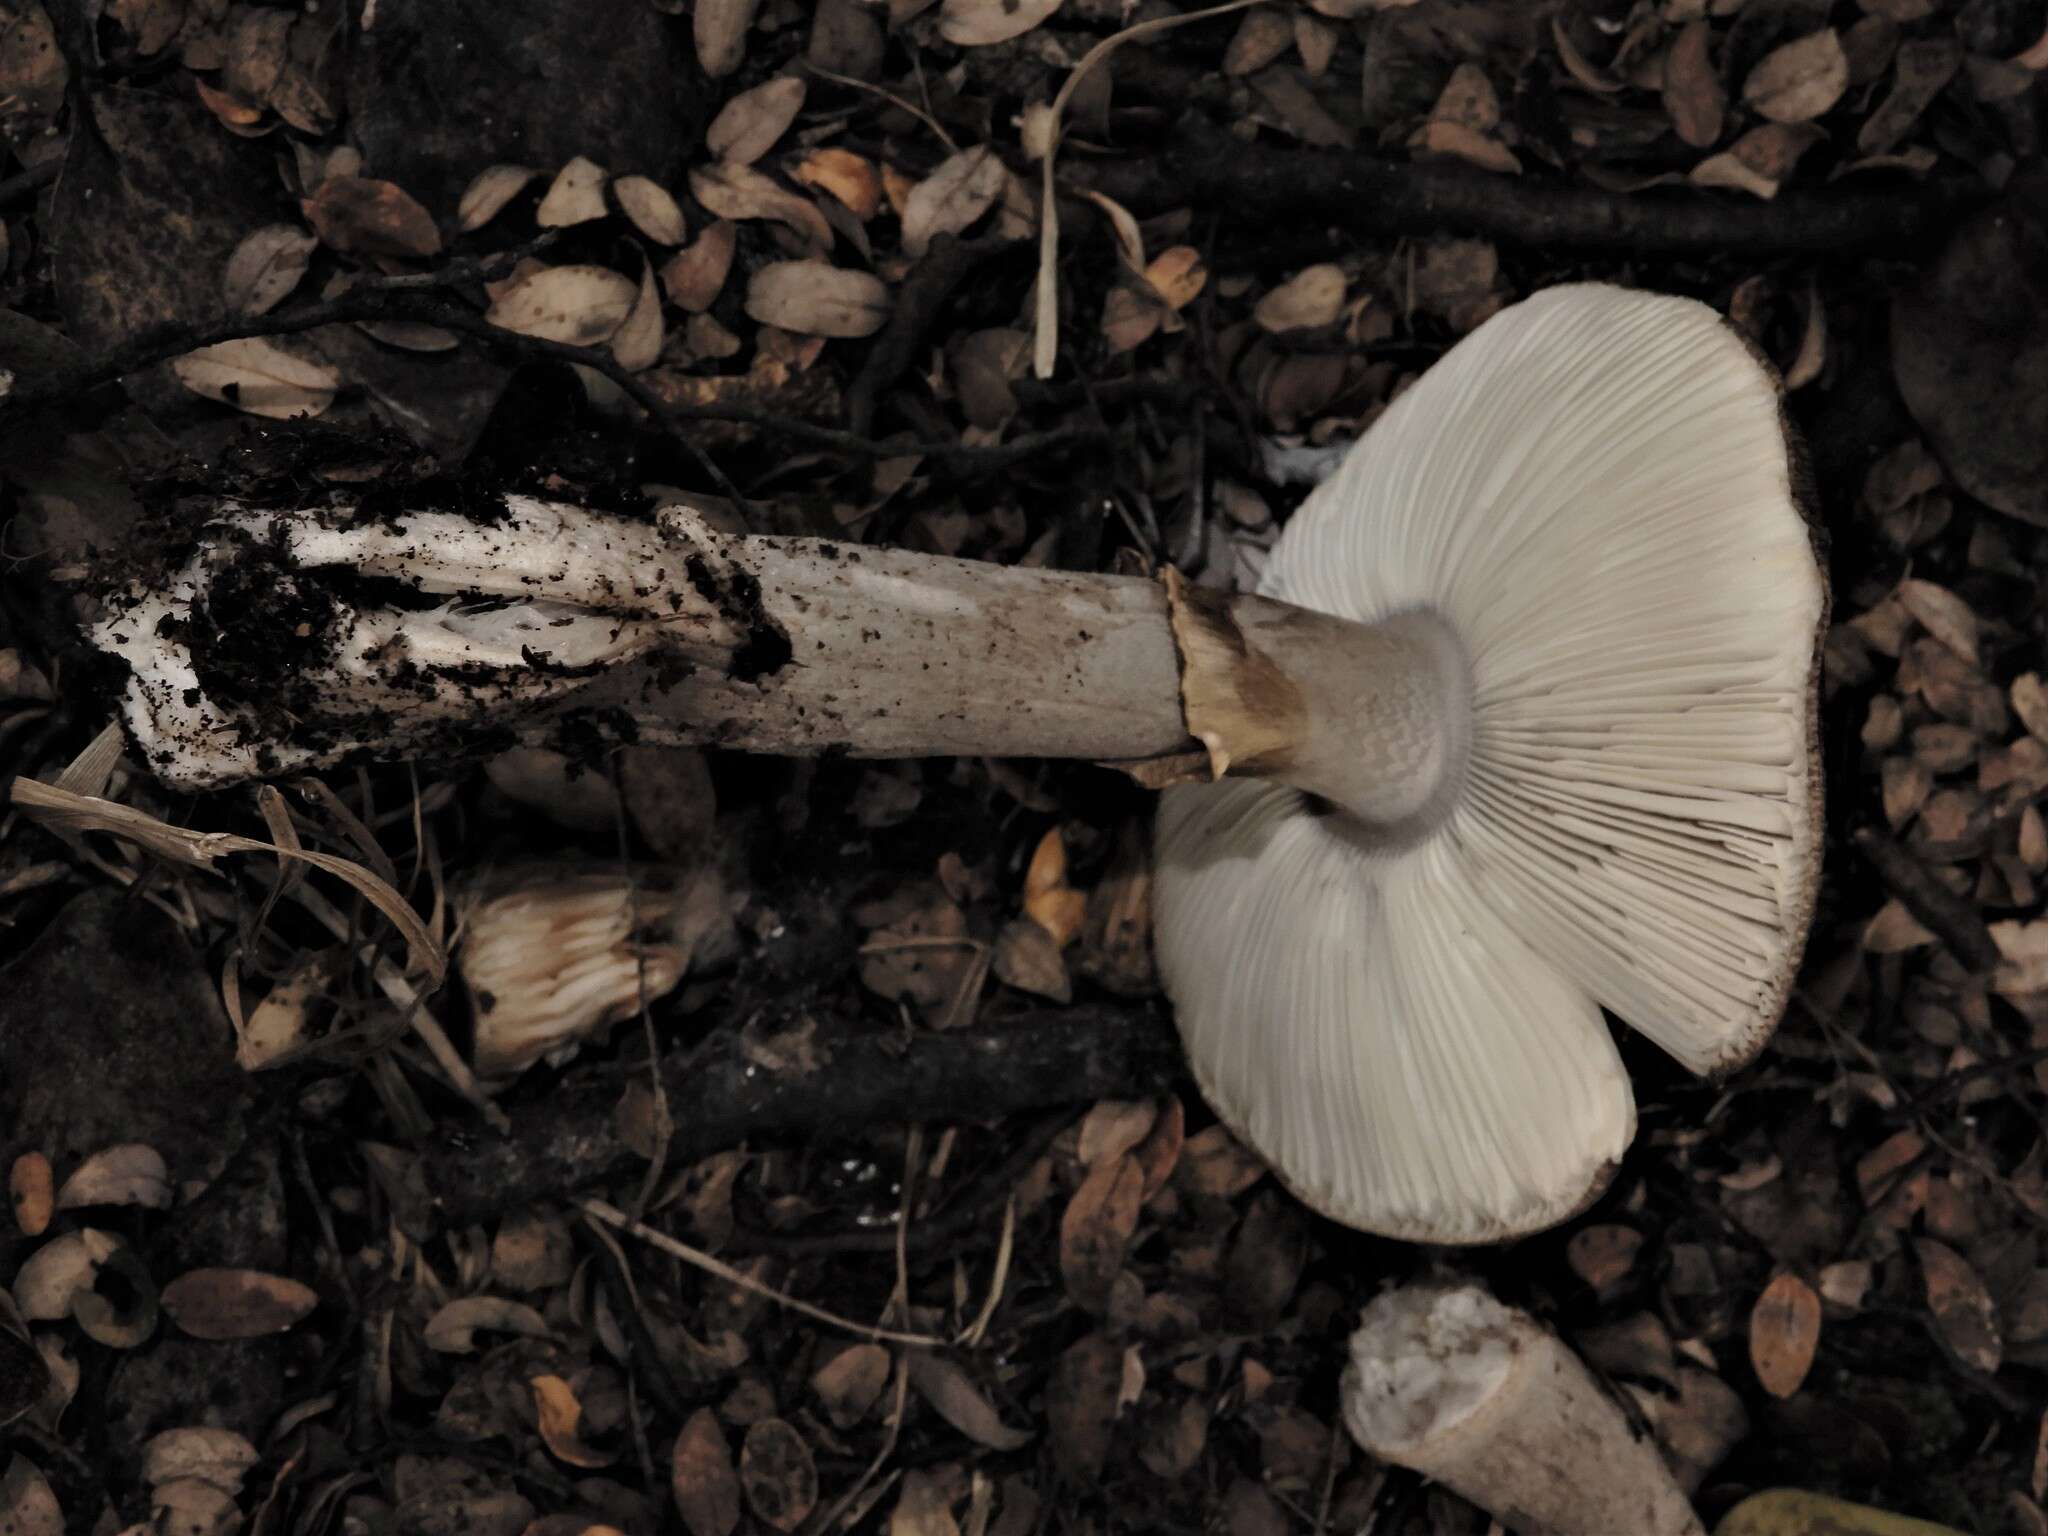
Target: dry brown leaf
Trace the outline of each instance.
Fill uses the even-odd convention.
[[[1744,81],[1743,101],[1767,120],[1780,123],[1808,122],[1828,112],[1841,98],[1849,84],[1848,62],[1838,33],[1830,27],[1778,47],[1756,64]]]
[[[782,1419],[770,1417],[757,1422],[749,1430],[742,1447],[739,1475],[748,1503],[760,1519],[779,1531],[794,1531],[807,1519],[816,1502],[818,1489],[817,1475],[810,1448],[795,1428]]]
[[[536,212],[536,222],[542,228],[563,228],[604,218],[607,212],[604,192],[609,176],[608,170],[580,154],[567,162],[554,177]]]
[[[280,420],[322,414],[331,404],[342,380],[339,371],[325,364],[304,360],[259,337],[246,337],[203,348],[172,360],[173,373],[193,393],[223,402],[249,414]]]
[[[92,1289],[100,1270],[122,1246],[118,1237],[94,1228],[82,1228],[56,1237],[32,1253],[13,1277],[12,1296],[23,1317],[31,1321],[57,1321],[71,1316],[74,1297]]]
[[[1342,309],[1347,283],[1343,270],[1335,264],[1326,263],[1308,267],[1262,297],[1255,308],[1254,319],[1261,328],[1272,333],[1321,328],[1335,323]]]
[[[1137,1148],[1153,1130],[1159,1118],[1160,1106],[1152,1101],[1104,1100],[1094,1106],[1084,1118],[1077,1134],[1076,1156],[1084,1167],[1092,1168],[1106,1159],[1120,1156]]]
[[[1979,659],[1977,618],[1966,602],[1948,589],[1920,579],[1909,579],[1901,583],[1896,595],[1910,614],[1939,641],[1973,666]]]
[[[760,0],[696,0],[693,10],[693,37],[699,61],[706,74],[716,80],[734,72],[746,56],[746,37],[760,5]]]
[[[1813,124],[1766,123],[1744,134],[1729,149],[1702,160],[1688,175],[1693,184],[1745,191],[1766,200],[1773,199],[1806,151],[1826,136]]]
[[[725,1434],[711,1408],[700,1408],[690,1417],[675,1441],[671,1466],[671,1490],[674,1503],[691,1536],[732,1536],[741,1520],[741,1487]]]
[[[1120,1398],[1125,1376],[1124,1350],[1113,1340],[1099,1332],[1089,1334],[1068,1348],[1056,1362],[1046,1389],[1044,1410],[1055,1463],[1068,1481],[1081,1486],[1092,1485],[1101,1475],[1110,1445],[1111,1430],[1120,1411]]]
[[[680,246],[687,235],[687,222],[674,197],[658,183],[643,175],[634,174],[615,179],[611,184],[611,190],[621,209],[641,234],[658,245]]]
[[[939,1416],[976,1444],[1000,1451],[1015,1450],[1033,1439],[1033,1431],[1012,1428],[1002,1423],[998,1412],[964,1370],[951,1360],[930,1351],[912,1351],[906,1356],[911,1384]]]
[[[1062,0],[945,0],[938,28],[943,39],[957,47],[981,47],[1006,42],[1040,26],[1060,9]]]
[[[1178,1167],[1180,1181],[1193,1192],[1228,1200],[1233,1199],[1257,1182],[1267,1171],[1265,1164],[1219,1123],[1185,1139]]]
[[[2048,687],[2038,672],[2028,672],[2015,679],[2010,689],[2009,696],[2013,711],[2030,735],[2048,742]]]
[[[864,222],[873,218],[879,210],[882,198],[882,180],[873,163],[857,153],[834,146],[826,146],[809,151],[789,168],[789,174],[800,183],[826,192]]]
[[[958,1536],[959,1527],[952,1515],[947,1494],[938,1477],[931,1473],[913,1469],[904,1473],[895,1504],[886,1527],[886,1536]]]
[[[1604,1296],[1613,1292],[1633,1269],[1643,1242],[1642,1234],[1633,1228],[1616,1224],[1597,1224],[1584,1227],[1574,1233],[1567,1245],[1567,1258],[1574,1272],[1597,1293]]]
[[[1080,1185],[1063,1214],[1060,1237],[1060,1268],[1068,1293],[1083,1308],[1100,1314],[1107,1308],[1111,1287],[1123,1266],[1126,1249],[1135,1228],[1144,1197],[1145,1175],[1134,1157],[1125,1154],[1096,1165]]]
[[[1864,155],[1886,154],[1905,137],[1962,66],[1962,50],[1953,38],[1940,37],[1907,41],[1897,50],[1893,87],[1880,106],[1867,117],[1858,133],[1857,146]]]
[[[1820,1337],[1822,1317],[1820,1298],[1801,1278],[1786,1271],[1775,1276],[1761,1294],[1751,1314],[1749,1333],[1750,1357],[1760,1383],[1773,1397],[1788,1398],[1797,1393],[1811,1368]]]
[[[289,295],[304,276],[319,240],[297,226],[279,223],[261,227],[243,239],[229,259],[223,275],[223,296],[231,312],[256,316],[267,312]]]
[[[1072,1001],[1072,983],[1059,943],[1042,925],[1028,916],[1011,920],[999,931],[992,951],[991,967],[998,980],[1021,991],[1061,1003]]]
[[[1411,153],[1422,159],[1456,159],[1497,174],[1518,174],[1522,169],[1520,159],[1500,141],[1456,121],[1432,120],[1423,124],[1406,142]]]
[[[1917,921],[1900,902],[1895,899],[1887,902],[1865,927],[1862,940],[1864,948],[1874,954],[1902,953],[1934,942],[1934,935]]]
[[[706,147],[717,159],[735,165],[749,165],[763,157],[788,130],[803,107],[807,89],[802,77],[780,76],[733,97],[722,108],[706,131]]]
[[[690,174],[691,194],[715,217],[735,220],[760,219],[783,224],[804,238],[816,254],[830,250],[834,239],[829,223],[813,204],[752,167],[720,164],[707,168],[693,169]]]
[[[162,1308],[185,1333],[197,1338],[215,1340],[255,1338],[287,1331],[311,1313],[318,1304],[317,1294],[298,1281],[260,1271],[234,1268],[203,1268],[187,1271],[162,1290]]]
[[[222,125],[242,137],[258,137],[276,126],[275,122],[266,124],[263,107],[252,104],[233,93],[212,84],[202,77],[192,76],[192,86],[201,101]]]
[[[402,258],[427,258],[440,252],[442,245],[440,234],[428,212],[403,189],[388,181],[356,176],[329,175],[301,203],[301,208],[323,245],[343,253]]]
[[[830,262],[809,260],[771,263],[757,271],[749,283],[745,312],[758,322],[807,335],[838,338],[858,338],[874,334],[886,324],[894,305],[886,284],[872,274],[833,266]]]
[[[665,337],[661,299],[652,262],[643,258],[642,273],[638,293],[632,308],[609,343],[613,356],[620,365],[632,371],[639,371],[651,366],[659,359]]]
[[[902,215],[902,247],[907,254],[920,258],[940,234],[961,234],[993,208],[1007,188],[1008,170],[988,145],[979,145],[948,157],[910,191]]]
[[[479,1295],[455,1299],[438,1310],[425,1325],[422,1337],[429,1348],[441,1353],[472,1354],[477,1349],[476,1334],[480,1331],[512,1334],[532,1338],[547,1338],[550,1333],[544,1318],[528,1305],[497,1296]]]
[[[736,247],[736,226],[729,220],[720,219],[707,227],[692,244],[672,258],[662,269],[662,281],[670,301],[691,314],[701,314],[715,302],[727,279]]]
[[[578,1468],[593,1469],[608,1465],[616,1458],[588,1446],[580,1437],[584,1409],[572,1385],[562,1377],[544,1374],[532,1378],[528,1384],[533,1397],[540,1434],[550,1453],[559,1461]]]
[[[889,1353],[882,1345],[860,1342],[843,1349],[815,1371],[810,1379],[811,1390],[817,1395],[834,1427],[846,1430],[862,1420],[874,1406],[888,1382],[892,1363]]]
[[[540,173],[536,169],[518,164],[502,163],[490,166],[475,176],[460,196],[457,214],[458,228],[465,233],[472,232],[488,223]]]
[[[1895,830],[1903,826],[1925,803],[1934,788],[1934,774],[1927,764],[1915,758],[1895,756],[1884,759],[1881,768],[1881,794],[1887,824]]]
[[[1222,68],[1225,75],[1234,77],[1252,74],[1278,61],[1295,43],[1295,27],[1286,13],[1276,7],[1263,6],[1246,14],[1222,55]]]
[[[1196,298],[1206,285],[1208,271],[1195,247],[1182,245],[1165,249],[1146,266],[1143,276],[1155,293],[1171,310],[1179,311]]]
[[[2002,1359],[2002,1344],[1995,1305],[1974,1268],[1962,1256],[1944,1244],[1929,1238],[1915,1239],[1915,1248],[1921,1263],[1928,1305],[1944,1340],[1963,1362],[1988,1374],[1997,1372]]]
[[[55,1201],[59,1210],[99,1206],[136,1206],[163,1211],[172,1205],[172,1193],[166,1161],[152,1146],[132,1142],[107,1148],[88,1157],[66,1180]]]
[[[522,334],[580,346],[597,346],[607,341],[619,330],[638,298],[639,286],[618,272],[594,265],[580,264],[540,269],[515,282],[492,303],[485,317],[491,324]]]
[[[1132,1150],[1144,1176],[1142,1195],[1147,1202],[1158,1194],[1172,1176],[1181,1158],[1185,1144],[1185,1111],[1178,1097],[1169,1095],[1161,1104],[1158,1116],[1146,1138]]]
[[[17,1227],[25,1236],[39,1236],[47,1230],[54,1210],[53,1170],[48,1158],[42,1152],[30,1151],[18,1155],[10,1168],[9,1185],[10,1204]]]
[[[23,1456],[17,1454],[12,1457],[0,1479],[0,1532],[8,1536],[65,1536],[66,1522],[60,1502],[41,1472]]]
[[[1711,26],[1701,18],[1683,27],[1666,57],[1662,100],[1680,140],[1696,148],[1709,147],[1719,139],[1725,117],[1726,95],[1711,59]]]

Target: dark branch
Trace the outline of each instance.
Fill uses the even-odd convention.
[[[991,1121],[1015,1113],[1157,1092],[1181,1080],[1182,1056],[1171,1025],[1155,1011],[1096,1005],[1027,1013],[994,1030],[903,1037],[822,1019],[808,1043],[769,1048],[739,1029],[722,1027],[695,1049],[666,1055],[660,1065],[673,1125],[667,1156],[677,1165],[741,1143],[855,1136],[878,1125],[941,1120]],[[482,1221],[500,1212],[582,1190],[637,1163],[614,1118],[634,1072],[618,1067],[566,1081],[536,1103],[511,1107],[512,1135],[502,1138],[478,1132],[444,1136],[421,1155],[404,1190],[393,1191],[402,1224],[420,1233]]]
[[[1104,163],[1066,174],[1096,187],[1143,215],[1192,204],[1226,214],[1230,227],[1262,242],[1273,228],[1320,233],[1329,226],[1364,237],[1467,234],[1523,246],[1589,252],[1756,256],[1830,253],[1879,246],[1897,250],[1941,231],[1984,193],[1956,180],[1788,191],[1771,202],[1708,189],[1658,188],[1622,194],[1548,179],[1540,170],[1518,178],[1461,166],[1394,162],[1365,153],[1242,141],[1203,115],[1191,113],[1179,121],[1157,158]]]

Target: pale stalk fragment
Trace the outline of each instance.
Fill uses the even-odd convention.
[[[1503,1305],[1476,1285],[1414,1285],[1382,1295],[1365,1309],[1341,1387],[1345,1424],[1358,1443],[1377,1458],[1423,1473],[1491,1514],[1511,1531],[1560,1536],[1701,1536],[1703,1526],[1652,1439],[1638,1433],[1576,1354],[1530,1315]]]

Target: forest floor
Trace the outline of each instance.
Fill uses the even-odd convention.
[[[1352,1446],[1335,1408],[1349,1330],[1386,1284],[1452,1268],[1557,1328],[1652,1424],[1709,1523],[1754,1489],[1800,1486],[1971,1530],[2048,1534],[2048,687],[2048,180],[2040,165],[2048,42],[2044,0],[1314,0],[1217,7],[1111,0],[606,0],[12,3],[0,46],[0,369],[0,780],[58,782],[107,803],[83,826],[0,807],[0,1149],[13,1204],[1,1231],[0,1532],[119,1531],[167,1510],[178,1532],[990,1532],[1475,1533],[1485,1514]],[[1348,443],[1460,336],[1539,288],[1590,278],[1697,297],[1729,316],[1782,370],[1811,464],[1834,586],[1823,699],[1828,864],[1802,976],[1773,1044],[1727,1082],[1699,1082],[1622,1028],[1641,1131],[1605,1196],[1565,1226],[1495,1249],[1429,1250],[1352,1233],[1305,1210],[1216,1121],[1184,1075],[1148,948],[1151,795],[1104,767],[1030,760],[783,761],[625,743],[345,766],[271,790],[180,795],[112,756],[115,679],[77,633],[121,551],[222,498],[540,493],[627,510],[678,501],[745,527],[1006,562],[1252,586],[1320,448]],[[505,1013],[580,943],[630,977],[580,1055],[505,1037]],[[488,971],[478,937],[508,889],[558,916]],[[218,851],[213,832],[328,857]]]

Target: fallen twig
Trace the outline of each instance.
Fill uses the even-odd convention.
[[[1025,1014],[996,1029],[922,1036],[906,1047],[899,1036],[821,1022],[802,1050],[769,1053],[754,1032],[722,1028],[693,1050],[674,1050],[660,1064],[675,1121],[670,1156],[679,1165],[745,1142],[793,1137],[809,1141],[865,1131],[879,1124],[937,1120],[994,1120],[1012,1113],[1156,1092],[1178,1081],[1184,1071],[1176,1036],[1164,1017],[1154,1010],[1087,1006]],[[482,1221],[500,1212],[586,1188],[636,1161],[615,1120],[618,1103],[634,1071],[621,1067],[563,1081],[534,1104],[512,1108],[510,1137],[484,1137],[472,1127],[444,1135],[422,1154],[399,1216],[408,1229],[420,1233]]]
[[[1970,900],[1951,891],[1921,861],[1867,826],[1854,834],[1854,844],[1871,865],[1888,891],[1916,918],[1945,943],[1958,960],[1973,973],[1989,973],[2003,958],[1979,910]]]
[[[1396,163],[1367,153],[1245,141],[1200,113],[1186,115],[1155,157],[1098,163],[1066,176],[1096,187],[1142,216],[1191,203],[1227,211],[1232,226],[1263,242],[1275,228],[1309,230],[1325,249],[1329,225],[1359,236],[1467,234],[1550,250],[1749,256],[1825,253],[1877,246],[1896,249],[1943,230],[1983,193],[1955,180],[1788,192],[1768,202],[1716,191],[1658,187],[1625,194],[1550,180],[1537,173],[1515,178],[1456,165]]]

